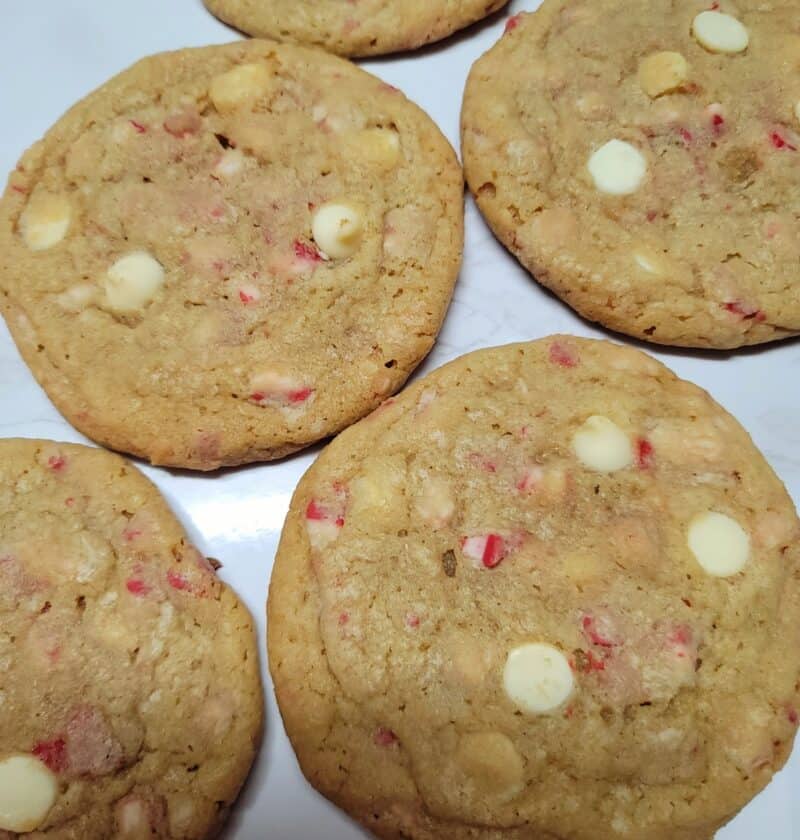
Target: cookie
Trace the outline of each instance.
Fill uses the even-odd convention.
[[[401,385],[431,347],[448,306],[461,257],[463,237],[463,179],[454,152],[432,121],[400,92],[345,61],[312,49],[254,41],[161,54],[144,59],[78,104],[24,155],[0,202],[0,305],[23,357],[60,411],[83,433],[106,446],[164,465],[202,470],[279,457],[332,434],[365,414]]]
[[[122,458],[97,449],[45,441],[8,439],[0,441],[0,664],[0,838],[36,832],[35,837],[68,840],[164,838],[207,838],[217,835],[249,771],[260,737],[263,702],[253,624],[245,607],[215,573],[215,565],[196,550],[154,486]]]
[[[308,470],[294,496],[277,555],[268,605],[269,662],[284,723],[305,774],[314,786],[381,837],[582,840],[695,840],[709,837],[768,782],[789,755],[798,722],[800,658],[795,641],[800,630],[800,524],[789,496],[743,429],[707,395],[641,352],[602,342],[559,336],[475,352],[437,370],[340,435]]]
[[[221,20],[250,35],[319,46],[331,52],[346,56],[368,56],[413,49],[444,38],[456,31],[484,18],[506,4],[508,0],[360,0],[219,0],[204,0],[206,7]]]
[[[800,332],[800,22],[793,0],[779,0],[766,6],[688,1],[678,5],[664,0],[619,3],[614,0],[546,0],[538,11],[510,18],[505,36],[473,66],[466,88],[462,114],[462,144],[467,180],[481,210],[496,235],[537,279],[586,318],[649,342],[707,348],[731,348],[784,338]]]

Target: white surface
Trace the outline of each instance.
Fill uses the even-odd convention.
[[[23,150],[39,137],[73,102],[140,57],[161,50],[233,40],[237,35],[212,18],[197,0],[27,0],[12,4],[6,0],[2,45],[0,169],[11,170]],[[160,486],[202,551],[223,561],[222,575],[244,598],[258,621],[261,642],[264,637],[264,603],[275,547],[292,490],[317,453],[318,448],[280,462],[199,477],[146,467],[145,472]],[[495,240],[468,200],[465,262],[441,339],[421,370],[427,371],[467,351],[489,345],[538,337],[557,331],[603,336],[533,282]],[[655,351],[676,373],[705,387],[745,425],[798,502],[800,498],[800,344],[793,342],[731,355],[674,351]],[[354,840],[366,836],[303,781],[282,728],[264,662],[268,732],[256,767],[232,820],[229,836],[239,839],[302,840]],[[362,62],[366,68],[399,87],[433,116],[453,143],[457,144],[461,93],[471,63],[499,37],[507,14],[537,6],[537,0],[514,0],[508,10],[450,40],[407,57]],[[83,440],[58,414],[21,362],[4,326],[0,326],[0,434],[78,441]],[[786,770],[718,836],[718,840],[791,840],[800,836],[800,755],[798,751]]]

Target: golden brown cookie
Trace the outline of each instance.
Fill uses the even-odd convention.
[[[260,739],[263,700],[253,623],[245,607],[216,575],[215,566],[194,548],[156,488],[124,459],[98,449],[46,441],[7,439],[0,444],[0,837],[34,832],[37,839],[78,840],[161,838],[208,838],[217,835],[248,773]]]
[[[337,437],[303,478],[292,501],[276,560],[268,604],[270,665],[287,733],[312,784],[378,835],[386,838],[512,840],[697,840],[710,837],[763,787],[787,759],[797,729],[800,613],[800,523],[786,491],[739,424],[707,395],[640,351],[602,342],[559,336],[479,351],[435,371]]]
[[[466,176],[480,208],[496,235],[540,281],[586,318],[650,342],[697,347],[730,348],[783,338],[800,332],[800,17],[795,0],[779,0],[770,4],[655,0],[546,0],[538,11],[511,19],[506,35],[472,67],[461,115]]]
[[[441,39],[485,17],[506,4],[509,0],[204,0],[206,7],[221,20],[251,35],[320,46],[333,53],[348,56],[376,55],[413,49]]]
[[[150,56],[112,80],[69,111],[44,138],[24,155],[0,203],[0,305],[21,353],[58,408],[81,431],[105,445],[166,465],[202,469],[279,457],[333,433],[364,415],[400,386],[431,347],[448,306],[460,261],[463,237],[462,174],[452,149],[429,118],[395,89],[341,59],[311,49],[252,41]]]

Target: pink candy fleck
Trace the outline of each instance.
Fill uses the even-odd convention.
[[[349,613],[345,612],[341,612],[338,617],[338,625],[341,627],[345,626],[349,622],[350,618]]]
[[[614,641],[602,632],[598,630],[595,618],[586,614],[581,621],[584,633],[591,643],[603,647],[615,647],[618,643]]]
[[[167,580],[170,586],[175,589],[181,591],[190,591],[192,587],[189,581],[181,574],[172,569],[167,571]]]
[[[692,133],[687,129],[683,127],[679,128],[679,133],[682,139],[687,146],[691,144],[694,140]]]
[[[146,126],[140,123],[135,120],[131,119],[129,122],[136,132],[140,134],[145,133],[147,129]]]
[[[724,117],[718,113],[714,113],[711,118],[712,128],[715,134],[719,135],[722,131],[722,127],[725,122]]]
[[[384,727],[379,727],[374,734],[374,743],[379,746],[384,747],[394,746],[398,741],[398,737],[391,729]]]
[[[59,737],[49,741],[40,741],[33,747],[32,754],[46,765],[52,772],[57,773],[61,772],[67,767],[67,758],[66,743],[63,737]]]
[[[645,438],[638,438],[636,446],[636,458],[638,468],[643,470],[650,469],[654,464],[654,449],[652,444]]]
[[[306,510],[306,517],[308,520],[323,521],[333,521],[337,527],[343,527],[345,518],[341,515],[334,516],[327,508],[312,499],[309,503]]]
[[[553,342],[549,348],[549,358],[552,363],[568,368],[573,368],[577,366],[579,359],[577,351],[570,345],[559,342]]]
[[[153,588],[140,579],[132,578],[126,582],[126,587],[129,592],[135,596],[140,597],[146,596]]]
[[[66,464],[66,460],[64,456],[59,455],[57,456],[50,456],[48,459],[47,464],[50,469],[56,472],[60,471],[64,468]]]
[[[298,404],[307,400],[315,390],[307,386],[302,388],[290,391],[287,395],[288,401],[292,404]]]
[[[521,14],[517,14],[508,18],[505,25],[504,29],[504,33],[507,33],[513,30],[520,24]]]
[[[246,304],[251,303],[256,299],[254,295],[250,294],[243,289],[240,289],[238,293],[240,299],[242,303]]]
[[[419,627],[420,621],[419,616],[413,613],[406,614],[405,622],[407,626],[411,628],[415,628]]]
[[[121,533],[126,542],[133,542],[144,533],[139,529],[133,528],[127,528]]]
[[[798,724],[798,712],[792,707],[787,708],[787,717],[790,723],[794,725]]]

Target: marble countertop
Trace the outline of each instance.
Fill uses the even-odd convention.
[[[226,835],[239,838],[355,840],[367,835],[305,784],[282,727],[266,667],[264,602],[278,537],[293,488],[319,451],[318,447],[279,462],[199,477],[146,466],[143,470],[162,490],[200,549],[224,562],[221,574],[245,600],[258,622],[267,702],[267,731],[263,748]],[[24,149],[39,137],[67,107],[111,76],[146,54],[179,47],[229,41],[239,36],[207,14],[200,0],[29,0],[15,4],[1,32],[3,79],[0,96],[3,130],[0,134],[0,170],[11,170]],[[465,262],[441,337],[417,376],[469,350],[563,331],[590,336],[605,336],[540,287],[494,239],[471,201],[467,200]],[[730,354],[647,348],[679,374],[705,388],[743,423],[798,503],[800,492],[800,343],[796,341]],[[500,36],[507,14],[536,7],[538,0],[513,0],[508,9],[444,43],[405,57],[360,62],[369,70],[397,86],[430,113],[457,148],[461,93],[470,65]],[[86,442],[57,412],[23,364],[4,326],[0,324],[0,434]],[[796,751],[785,770],[718,836],[719,840],[750,840],[757,836],[786,840],[800,836],[800,751]]]

